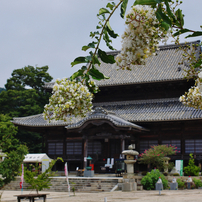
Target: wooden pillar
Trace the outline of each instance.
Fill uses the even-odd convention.
[[[121,152],[122,154],[122,151],[126,150],[125,149],[125,139],[121,139]],[[123,154],[122,155],[121,153],[122,158],[125,158]]]
[[[66,130],[64,127],[63,136],[63,159],[66,159]]]
[[[87,158],[88,152],[88,139],[85,138],[84,140],[83,147],[83,155],[84,153],[83,160],[84,162],[83,163],[85,169],[87,165],[87,162],[85,158],[86,156]]]

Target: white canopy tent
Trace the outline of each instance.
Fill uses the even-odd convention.
[[[41,163],[42,165],[42,173],[49,167],[49,163],[53,160],[49,158],[46,153],[39,153],[37,154],[29,154],[25,155],[25,160],[24,158],[23,163]]]

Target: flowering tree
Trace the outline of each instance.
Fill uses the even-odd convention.
[[[140,158],[137,160],[142,164],[144,164],[153,165],[153,166],[158,168],[159,169],[164,167],[163,162],[163,157],[165,157],[171,155],[175,155],[177,151],[177,147],[165,145],[159,145],[155,146],[151,146],[151,148],[147,150],[143,151],[145,152],[139,155]]]
[[[109,79],[98,70],[95,66],[100,66],[101,62],[112,64],[115,64],[117,69],[132,70],[134,65],[143,65],[146,63],[145,59],[154,55],[160,41],[166,41],[170,35],[175,39],[175,43],[179,45],[179,35],[185,33],[189,33],[186,37],[193,37],[202,36],[202,32],[184,28],[184,20],[182,10],[177,7],[183,2],[168,0],[135,0],[131,9],[126,15],[126,22],[127,27],[122,37],[122,48],[120,54],[118,54],[116,58],[102,50],[99,47],[101,40],[103,39],[110,50],[114,50],[112,43],[112,39],[118,37],[118,36],[110,26],[110,18],[120,6],[120,16],[124,19],[127,7],[128,0],[119,0],[118,4],[110,1],[106,6],[106,8],[102,8],[99,10],[98,17],[99,21],[95,32],[90,32],[90,36],[92,40],[90,43],[82,47],[83,52],[89,50],[89,55],[77,57],[71,64],[72,67],[79,64],[84,64],[81,68],[70,77],[69,81],[67,80],[57,81],[54,87],[53,95],[50,99],[50,104],[46,105],[44,115],[45,118],[50,120],[53,119],[62,120],[66,121],[67,117],[76,116],[85,116],[86,112],[90,112],[92,109],[92,100],[93,94],[99,91],[92,79],[95,80]],[[201,108],[201,88],[196,89],[201,82],[201,78],[198,77],[202,63],[201,57],[197,58],[195,56],[195,46],[186,46],[184,55],[184,59],[189,62],[191,68],[187,72],[187,79],[193,78],[196,79],[196,84],[190,91],[180,98],[180,101],[189,106],[197,108]],[[85,91],[80,90],[76,93],[76,89],[85,89]],[[195,94],[197,94],[197,101],[195,101]],[[69,90],[73,87],[73,91]],[[80,102],[82,98],[84,101]]]

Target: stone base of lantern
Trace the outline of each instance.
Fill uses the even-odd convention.
[[[84,177],[93,177],[94,175],[94,170],[84,170]]]
[[[123,193],[124,191],[127,192],[133,191],[137,191],[137,184],[134,179],[125,179],[123,180],[122,189]]]
[[[133,173],[126,173],[124,174],[123,175],[123,179],[135,179],[135,176],[137,176]]]

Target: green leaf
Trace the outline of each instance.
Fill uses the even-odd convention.
[[[165,22],[163,22],[162,21],[161,26],[165,28],[165,30],[168,30],[170,27],[170,25]]]
[[[98,64],[100,66],[101,63],[98,58],[96,54],[93,58],[92,63],[94,64]]]
[[[176,14],[177,18],[178,22],[179,21],[181,29],[184,25],[184,21],[182,11],[181,9],[178,9],[175,14]]]
[[[158,3],[161,3],[165,1],[163,0],[154,0]]]
[[[85,70],[79,69],[81,70],[79,70],[73,74],[70,78],[72,80],[73,80],[78,77],[83,75],[83,74]]]
[[[75,65],[83,63],[88,63],[89,61],[89,56],[85,57],[77,57],[71,64],[72,67]]]
[[[113,9],[115,5],[115,3],[113,1],[112,3],[108,3],[106,7],[109,8],[111,9],[109,10],[113,10]]]
[[[89,74],[91,75],[93,79],[100,80],[105,79],[109,79],[109,77],[107,77],[100,72],[100,71],[95,68],[89,70]]]
[[[82,49],[84,51],[88,50],[90,47],[88,46],[83,46]]]
[[[197,31],[195,32],[191,35],[186,36],[185,38],[195,37],[202,36],[202,32],[201,31]]]
[[[101,29],[103,27],[99,26],[96,26],[96,29]]]
[[[110,38],[108,34],[107,29],[105,29],[104,32],[103,36],[103,40],[104,40],[109,49],[114,50],[114,49],[110,43],[113,41],[111,40],[110,39]]]
[[[147,5],[156,6],[157,2],[154,0],[136,0],[134,4],[135,5],[139,4],[142,5]]]
[[[93,43],[89,43],[87,46],[83,46],[82,49],[84,51],[88,50],[90,48],[95,48],[95,42],[91,42]]]
[[[174,20],[175,20],[175,16],[174,15],[170,9],[170,8],[169,4],[167,0],[165,0],[166,10],[168,14],[168,16],[172,18]]]
[[[112,38],[117,38],[118,34],[115,33],[113,29],[112,31],[111,25],[110,27],[109,20],[106,25],[106,29],[109,34]]]
[[[95,31],[97,32],[90,32],[90,36],[92,39],[95,35],[99,35],[99,31]]]
[[[110,13],[108,9],[104,8],[100,8],[98,16],[106,13]]]
[[[195,65],[194,64],[194,68],[196,68],[200,67],[202,63],[202,59],[199,59]]]
[[[173,34],[173,36],[177,36],[187,32],[191,32],[190,31],[189,29],[182,29]]]
[[[124,18],[127,6],[128,2],[128,0],[123,0],[123,1],[121,5],[121,11],[120,15],[123,19]]]
[[[106,52],[103,51],[99,49],[98,52],[99,57],[100,57],[103,62],[112,64],[115,63],[114,56],[112,55],[107,55]]]
[[[166,14],[162,11],[162,7],[160,5],[158,9],[156,12],[156,16],[160,23],[161,21],[162,23],[162,19],[164,23],[162,24],[165,25],[165,23],[169,25],[170,27],[172,24],[172,22],[169,17],[165,15]],[[169,29],[166,29],[167,26],[164,27],[163,25],[163,27],[167,30]]]

